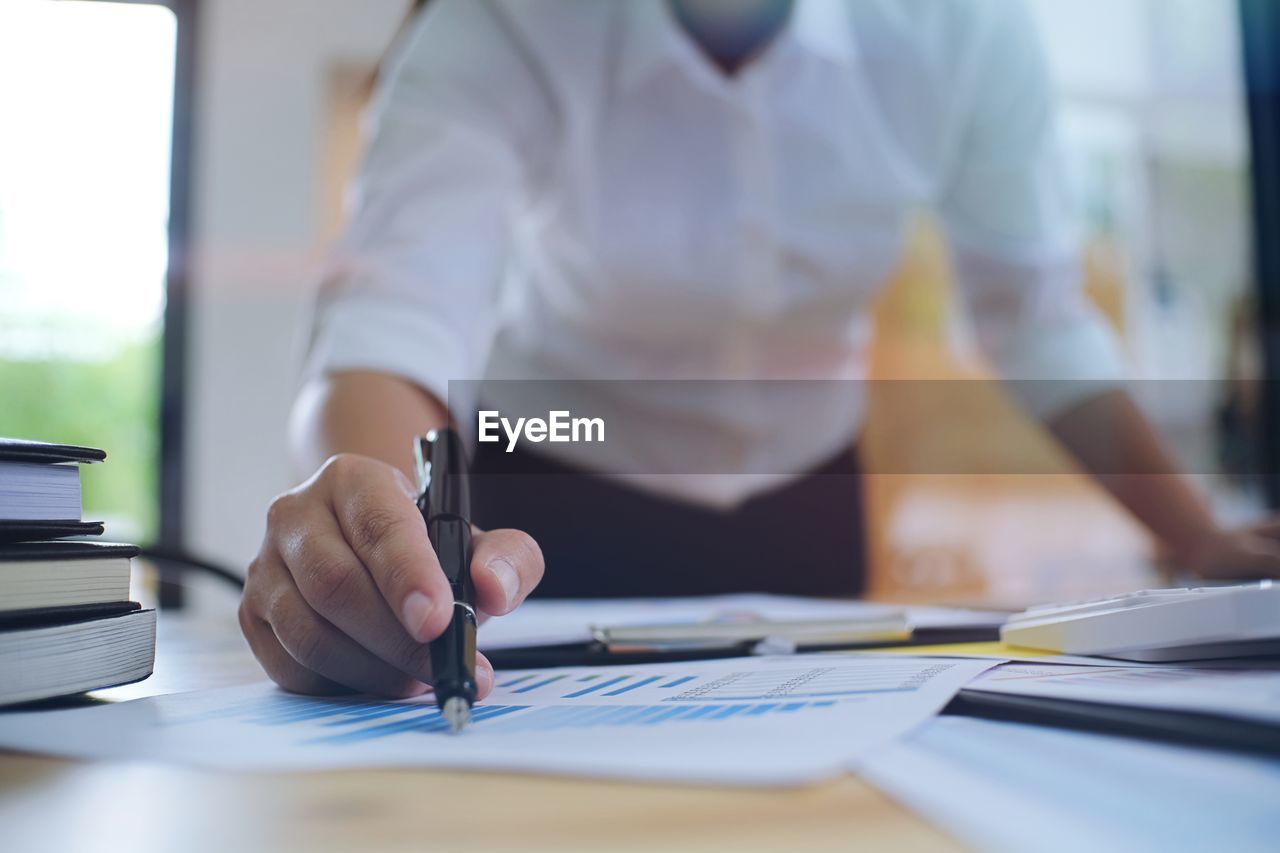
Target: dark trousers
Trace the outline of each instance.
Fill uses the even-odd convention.
[[[650,494],[520,449],[508,455],[499,444],[480,444],[472,467],[473,519],[482,529],[518,528],[534,536],[546,558],[546,574],[535,595],[541,597],[685,596],[739,592],[759,592],[814,596],[857,596],[864,588],[864,552],[861,481],[854,451],[844,453],[795,481],[755,497],[733,510],[720,511]]]

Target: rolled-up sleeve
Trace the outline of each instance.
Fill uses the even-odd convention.
[[[421,16],[398,49],[371,106],[369,146],[354,188],[349,226],[329,261],[317,304],[306,369],[308,378],[344,370],[377,370],[405,377],[447,402],[449,381],[481,377],[495,328],[496,303],[512,245],[512,217],[524,197],[530,159],[546,132],[542,107],[546,94],[537,90],[525,57],[493,5],[485,0],[438,0]]]
[[[1123,384],[1125,361],[1116,334],[1084,292],[1080,250],[1055,123],[1053,88],[1033,21],[1022,0],[991,0],[956,96],[959,129],[940,208],[949,239],[955,271],[978,345],[1021,403],[1035,416],[1048,419],[1077,403]]]

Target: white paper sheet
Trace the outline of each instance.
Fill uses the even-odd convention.
[[[1072,655],[1055,655],[992,642],[990,651],[976,651],[961,643],[955,651],[944,651],[939,648],[921,647],[927,650],[904,649],[900,651],[870,650],[858,653],[871,655],[888,654],[908,654],[948,659],[982,659],[1003,662],[1018,662],[1030,664],[1070,664],[1078,667],[1131,668],[1164,667],[1169,664],[1138,662],[1119,662],[1114,659]]]
[[[1164,710],[1203,713],[1280,724],[1280,664],[1240,661],[1211,665],[1179,666],[1072,666],[1053,664],[1007,664],[984,674],[970,687],[975,690],[1014,695],[1048,697]]]
[[[801,655],[668,665],[554,669],[500,673],[494,693],[477,710],[474,724],[457,737],[446,733],[438,712],[428,700],[399,703],[291,696],[267,685],[170,695],[93,708],[0,714],[0,747],[71,756],[167,760],[235,770],[298,770],[366,766],[479,768],[625,778],[750,785],[800,784],[839,774],[853,758],[904,734],[937,713],[959,688],[990,666],[990,662],[907,658],[879,659],[837,655]]]
[[[904,612],[915,627],[939,628],[999,624],[1004,614],[984,611],[931,607],[905,607],[876,603],[755,594],[683,598],[634,599],[533,600],[525,603],[513,614],[488,620],[480,629],[478,642],[481,649],[493,650],[590,641],[592,626],[625,626],[662,623],[721,621],[754,618],[779,621],[814,619],[838,619],[863,620]]]
[[[1280,837],[1280,760],[1050,728],[951,716],[934,719],[908,737],[857,760],[861,776],[977,850],[1017,853],[1078,853],[1082,851],[1110,851],[1176,853],[1180,851],[1275,851]]]

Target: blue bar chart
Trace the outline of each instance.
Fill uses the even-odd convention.
[[[548,670],[499,675],[495,692],[474,710],[473,729],[494,734],[628,726],[648,728],[679,723],[707,724],[816,711],[875,694],[909,693],[933,675],[927,667],[905,662],[883,662],[876,667],[822,666],[743,666],[728,669],[722,664],[703,672],[653,671],[627,667],[604,670]],[[310,741],[336,745],[372,741],[398,735],[444,735],[448,727],[429,697],[413,701],[374,701],[358,698],[313,698],[276,694],[227,712],[224,708],[217,717],[263,727],[306,726]]]
[[[42,743],[62,755],[76,742],[91,756],[166,759],[210,767],[280,771],[351,767],[424,767],[584,774],[597,777],[660,779],[737,784],[795,784],[841,773],[851,758],[921,724],[945,704],[960,687],[991,666],[989,661],[902,660],[885,656],[809,655],[627,666],[565,668],[499,672],[494,688],[473,708],[473,723],[458,734],[450,733],[430,694],[403,701],[367,696],[312,697],[287,693],[268,683],[167,695],[87,709],[9,715],[0,720],[0,742]],[[88,727],[80,722],[87,714],[105,721]],[[112,737],[87,736],[95,727]]]
[[[767,669],[745,666],[739,671],[682,675],[670,672],[623,672],[575,674],[523,673],[498,682],[499,691],[508,691],[513,695],[555,696],[566,701],[620,696],[643,691],[647,697],[658,701],[695,702],[712,700],[729,701],[763,701],[782,698],[816,699],[850,697],[879,693],[912,692],[933,675],[932,670],[922,670],[918,663],[904,661],[898,665],[888,662],[873,669],[857,669],[841,666],[776,667]]]
[[[499,704],[481,704],[474,709],[473,726],[491,732],[543,731],[592,728],[604,726],[651,726],[677,722],[726,720],[735,717],[750,718],[832,707],[836,700],[748,703],[610,704],[573,704],[542,706]],[[244,705],[233,712],[201,715],[186,722],[206,722],[213,718],[232,719],[258,726],[286,727],[304,723],[330,731],[312,739],[335,744],[361,742],[407,733],[444,734],[449,729],[435,705],[424,702],[374,702],[344,699],[322,699],[277,695]]]
[[[477,729],[492,733],[508,733],[624,726],[653,726],[678,722],[701,721],[713,722],[739,716],[748,717],[793,713],[801,710],[835,706],[834,699],[814,702],[684,705],[674,707],[659,705],[593,705],[544,707],[485,705],[476,707],[473,722]],[[315,740],[330,743],[354,743],[407,733],[444,734],[448,728],[438,711],[433,708],[425,712],[372,726],[361,725],[366,719],[343,717],[328,724],[345,730]]]

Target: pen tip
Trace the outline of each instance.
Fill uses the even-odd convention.
[[[448,725],[450,733],[455,734],[459,733],[471,720],[471,707],[462,697],[453,697],[446,700],[442,708],[442,714]]]

